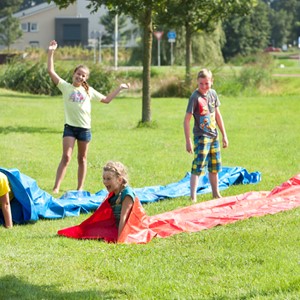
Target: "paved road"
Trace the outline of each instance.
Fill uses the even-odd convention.
[[[300,77],[300,74],[273,74],[273,76],[282,77]]]

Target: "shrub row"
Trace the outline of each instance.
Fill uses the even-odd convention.
[[[5,72],[0,77],[0,87],[17,91],[34,94],[57,95],[61,93],[52,82],[48,74],[46,64],[39,62],[35,63],[29,62],[13,62],[9,64]],[[108,72],[96,65],[90,67],[91,76],[88,81],[89,85],[105,95],[110,92],[114,84],[115,78],[113,72]],[[60,65],[56,67],[56,71],[60,76],[62,78],[69,82],[72,82],[72,78],[73,70],[67,70]]]
[[[240,68],[233,67],[230,71],[227,67],[227,71],[217,69],[213,70],[214,78],[214,87],[219,94],[235,96],[242,94],[254,95],[259,90],[257,89],[272,84],[273,59],[269,56],[262,55],[255,58],[249,59],[247,64]],[[10,62],[7,67],[5,72],[0,76],[0,87],[22,92],[35,94],[56,95],[61,93],[53,84],[47,72],[46,63],[30,61],[19,60]],[[117,72],[111,72],[106,70],[98,64],[88,65],[90,69],[91,75],[88,81],[89,85],[104,94],[110,92],[115,84],[116,76],[127,77],[128,81],[135,80],[142,81],[142,70],[133,70],[135,69]],[[156,78],[156,88],[151,97],[182,97],[187,98],[196,87],[196,80],[192,80],[191,85],[187,85],[182,78],[184,74],[180,75],[169,76],[159,79],[161,75],[155,73],[155,70],[151,70],[151,78]],[[61,64],[56,63],[56,72],[66,81],[71,82],[73,70],[68,67],[71,63]],[[45,62],[45,58],[41,61]]]
[[[238,96],[242,94],[247,95],[256,95],[259,91],[259,89],[268,86],[272,83],[272,73],[274,65],[274,62],[271,56],[263,54],[263,55],[252,56],[244,66],[240,68],[233,68],[229,71],[227,71],[216,69],[212,69],[214,80],[213,88],[221,95]],[[154,97],[189,97],[193,90],[197,88],[196,81],[194,78],[191,85],[187,85],[184,81],[179,78],[175,78],[167,77],[157,90],[151,95]]]

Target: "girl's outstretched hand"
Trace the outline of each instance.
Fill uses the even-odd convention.
[[[54,40],[52,40],[49,45],[49,48],[48,49],[53,51],[57,49],[57,45],[58,46],[56,41]]]
[[[120,86],[121,89],[129,89],[130,87],[130,83],[122,83]]]

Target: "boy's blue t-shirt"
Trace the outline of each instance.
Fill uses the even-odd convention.
[[[202,95],[198,90],[195,90],[189,99],[187,107],[186,112],[193,114],[194,119],[194,123],[193,132],[194,136],[201,136],[216,137],[218,134],[216,121],[215,116],[215,108],[220,107],[220,102],[217,94],[215,90],[210,89],[206,95]]]

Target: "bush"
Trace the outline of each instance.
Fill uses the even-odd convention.
[[[0,76],[0,87],[22,92],[34,94],[57,95],[61,93],[52,82],[49,75],[45,64],[40,62],[33,64],[29,62],[15,62],[10,64],[2,76]],[[115,78],[113,74],[104,70],[98,66],[94,65],[90,69],[91,76],[88,81],[89,85],[105,95],[110,92],[113,86]],[[55,68],[60,77],[69,82],[72,82],[72,78],[73,70],[67,70],[60,65]]]
[[[243,89],[242,83],[239,81],[238,77],[234,72],[232,75],[222,76],[215,76],[217,77],[214,82],[213,88],[216,89],[216,90],[219,95],[236,96],[240,95]]]
[[[21,92],[26,92],[34,94],[50,94],[51,87],[51,83],[48,79],[49,77],[46,69],[42,63],[37,63],[33,65],[28,63],[11,63],[7,69],[0,79],[0,86],[9,89]]]
[[[185,98],[189,97],[191,93],[196,87],[194,86],[190,86],[186,85],[185,81],[178,78],[177,79],[171,78],[169,78],[169,79],[161,81],[159,85],[159,87],[156,91],[152,93],[152,97],[174,97]]]

